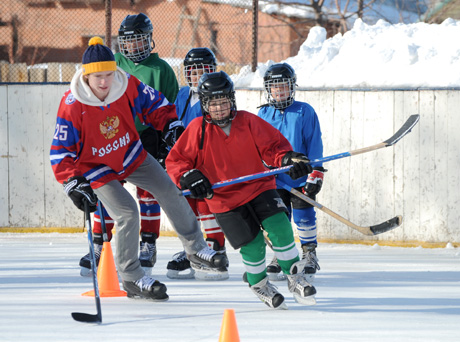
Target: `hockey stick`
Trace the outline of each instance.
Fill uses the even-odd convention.
[[[397,132],[390,138],[378,144],[363,148],[347,152],[337,154],[317,159],[311,160],[309,163],[313,166],[321,163],[339,159],[376,150],[382,148],[394,145],[396,143],[411,131],[411,130],[417,123],[420,117],[417,113],[410,116]],[[286,172],[293,166],[291,165],[286,166],[261,172],[214,183],[211,187],[214,189],[243,182],[261,178]],[[185,190],[181,192],[185,196],[190,195],[190,190]]]
[[[74,320],[81,322],[90,323],[102,323],[102,316],[100,298],[98,284],[96,274],[96,265],[92,233],[91,220],[89,206],[88,202],[84,199],[85,222],[86,228],[88,231],[88,240],[90,253],[91,263],[91,267],[95,297],[97,312],[96,314],[92,314],[76,312],[72,312],[71,314]]]
[[[380,224],[372,226],[365,227],[359,226],[353,223],[336,213],[312,199],[307,196],[301,192],[291,187],[278,179],[276,184],[282,186],[286,190],[308,203],[317,208],[341,222],[350,227],[360,232],[365,235],[377,235],[394,229],[398,227],[402,224],[402,216],[399,215]]]
[[[104,208],[101,201],[99,199],[98,201],[98,205],[100,210],[101,216],[100,216],[102,232],[103,234],[103,242],[109,242],[108,237],[106,226],[105,218],[104,213]]]

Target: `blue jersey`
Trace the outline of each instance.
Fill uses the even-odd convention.
[[[320,125],[317,115],[313,107],[306,103],[302,102],[294,101],[294,103],[283,111],[278,110],[271,106],[264,106],[258,111],[258,116],[262,118],[280,131],[292,145],[294,151],[305,154],[311,160],[323,157],[323,148]],[[292,187],[299,187],[305,185],[307,177],[303,177],[294,181],[286,174],[279,174],[278,178]]]
[[[185,113],[184,112],[184,108],[187,102],[187,100],[190,95],[190,87],[186,86],[180,89],[175,102],[176,108],[176,112],[178,117],[183,123],[186,128],[192,120],[198,117],[202,117],[200,102],[198,98],[198,94],[196,93],[193,94],[187,106]]]

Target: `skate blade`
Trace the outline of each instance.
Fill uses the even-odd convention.
[[[277,310],[287,310],[289,309],[286,303],[284,302],[276,308],[274,309]]]
[[[304,277],[307,281],[307,282],[311,284],[313,281],[314,283],[315,278],[315,274],[305,274]]]
[[[312,295],[307,297],[303,297],[299,295],[296,293],[294,293],[293,296],[296,302],[303,305],[311,306],[316,305],[316,300],[315,295]]]
[[[146,300],[156,302],[164,302],[169,300],[169,296],[167,295],[163,298],[156,298],[146,297],[134,294],[127,294],[127,297],[131,299],[138,300]]]
[[[189,269],[183,271],[171,270],[168,269],[166,276],[170,279],[194,279],[195,277],[195,272],[193,269],[189,268]]]
[[[144,269],[145,275],[151,276],[152,275],[153,267],[142,267],[143,271]]]
[[[225,280],[229,278],[229,276],[228,272],[214,272],[198,271],[199,270],[195,271],[195,279],[199,280],[208,281],[216,281]]]
[[[278,273],[268,273],[267,271],[267,275],[270,281],[283,281],[287,279],[287,276],[283,273],[282,272]]]
[[[80,275],[83,277],[91,277],[92,275],[92,270],[84,267],[81,267],[80,270]],[[97,273],[97,270],[96,271]]]

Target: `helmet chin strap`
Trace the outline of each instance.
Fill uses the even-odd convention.
[[[230,117],[227,118],[219,120],[216,120],[212,119],[212,123],[220,127],[224,127],[228,125],[231,121]]]

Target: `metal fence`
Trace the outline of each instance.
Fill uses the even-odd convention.
[[[96,35],[103,37],[107,43],[111,41],[111,47],[114,52],[118,51],[117,36],[121,22],[129,14],[145,13],[152,20],[154,28],[153,37],[157,47],[153,50],[162,58],[166,59],[175,70],[180,84],[184,84],[182,77],[181,65],[187,51],[194,47],[208,47],[215,52],[219,65],[218,70],[224,70],[230,74],[237,73],[244,66],[254,66],[258,59],[264,62],[269,59],[278,60],[289,57],[304,40],[308,32],[306,22],[296,22],[305,30],[293,29],[292,22],[262,13],[266,17],[258,27],[252,0],[65,0],[3,0],[0,7],[0,83],[33,82],[39,83],[50,82],[69,82],[79,65],[83,53],[90,38]],[[263,43],[263,51],[253,42],[257,34]]]

